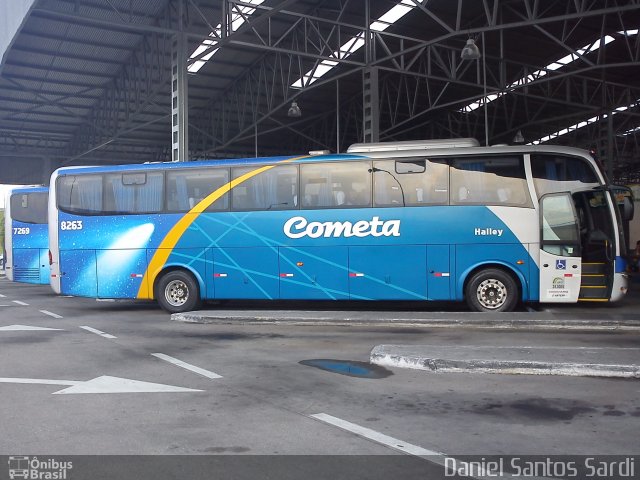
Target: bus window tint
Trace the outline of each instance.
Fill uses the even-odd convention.
[[[21,222],[35,224],[47,224],[47,211],[48,193],[42,192],[40,193],[20,193],[12,195],[10,200],[11,204],[11,215],[12,219]]]
[[[374,205],[379,206],[391,206],[440,205],[447,204],[448,196],[449,168],[447,164],[428,160],[374,161]]]
[[[102,175],[84,175],[78,176],[70,175],[59,177],[57,181],[57,200],[59,209],[70,213],[83,214],[92,214],[101,213],[103,204],[103,200]]]
[[[576,157],[570,157],[551,154],[536,154],[531,156],[531,165],[535,188],[539,198],[548,193],[568,191],[572,191],[596,187],[600,184],[590,164],[584,159]]]
[[[162,172],[137,172],[133,173],[105,174],[105,213],[129,214],[138,213],[155,213],[163,210],[163,190],[164,176]]]
[[[190,169],[171,171],[167,171],[167,210],[171,212],[187,212],[211,193],[228,184],[229,180],[229,169],[221,168],[207,170],[199,169]],[[228,190],[224,194],[208,207],[205,211],[220,211],[228,209]]]
[[[297,208],[297,167],[293,165],[283,165],[274,167],[251,177],[234,187],[231,192],[232,200],[232,209],[236,211],[249,210],[284,210]],[[255,170],[257,166],[232,168],[233,180]]]
[[[532,207],[531,201],[526,181],[523,161],[521,157],[510,156],[506,157],[468,157],[456,159],[451,162],[450,180],[451,184],[451,205],[494,205]]]
[[[371,206],[371,175],[369,171],[372,165],[368,162],[345,162],[343,163],[311,164],[301,164],[301,176],[302,208],[362,207]]]

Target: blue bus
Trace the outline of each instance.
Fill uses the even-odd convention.
[[[56,293],[101,298],[155,299],[168,312],[195,310],[203,299],[426,300],[465,300],[473,311],[510,311],[522,302],[612,302],[621,299],[628,289],[622,252],[626,250],[620,228],[620,215],[610,189],[596,163],[587,151],[557,146],[480,147],[473,138],[352,145],[346,154],[319,153],[302,156],[57,169],[51,176],[49,214],[51,249],[51,285]]]
[[[48,187],[25,186],[13,189],[9,192],[5,201],[5,270],[7,278],[12,281],[37,284],[49,284],[49,263],[48,252],[49,248],[47,219],[48,219]]]

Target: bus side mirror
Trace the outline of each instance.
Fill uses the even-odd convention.
[[[622,205],[622,211],[621,213],[624,221],[630,221],[633,219],[634,215],[634,205],[630,197],[624,197]]]

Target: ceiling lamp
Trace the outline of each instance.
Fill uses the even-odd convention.
[[[520,144],[525,142],[525,140],[521,130],[518,130],[516,134],[513,139],[513,143]]]
[[[301,110],[296,101],[293,101],[287,113],[287,116],[293,118],[297,118],[301,117]]]
[[[460,56],[462,60],[475,60],[481,57],[480,51],[473,38],[469,38],[466,44],[462,50]]]

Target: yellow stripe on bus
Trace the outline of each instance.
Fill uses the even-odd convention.
[[[251,171],[237,178],[217,189],[197,204],[180,219],[171,229],[164,238],[151,259],[143,277],[137,296],[138,299],[154,299],[153,287],[156,278],[164,266],[168,258],[182,236],[200,214],[226,193],[229,192],[236,186],[251,178],[276,166],[277,165],[267,165]],[[278,162],[278,164],[305,158],[307,156],[301,156]]]

